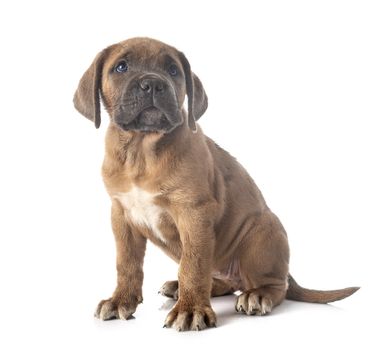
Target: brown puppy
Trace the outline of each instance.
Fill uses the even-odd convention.
[[[162,294],[175,298],[177,302],[165,321],[165,326],[183,330],[197,330],[216,325],[216,316],[210,305],[210,297],[241,291],[236,303],[236,311],[249,315],[265,315],[286,298],[310,302],[327,303],[347,297],[359,288],[352,288],[325,292],[304,289],[293,280],[288,271],[289,251],[286,232],[278,219],[267,206],[260,191],[243,167],[229,154],[203,134],[196,122],[207,109],[207,96],[199,79],[191,70],[186,57],[174,48],[152,39],[135,38],[111,46],[100,52],[82,78],[74,97],[74,104],[78,111],[94,122],[98,129],[100,122],[100,95],[111,119],[106,138],[106,153],[103,165],[103,178],[112,202],[112,226],[116,242],[118,282],[112,298],[99,302],[95,315],[104,320],[113,318],[128,319],[142,300],[143,262],[147,238],[180,264],[178,280],[165,283],[161,290]],[[188,100],[188,112],[182,108],[187,94]]]

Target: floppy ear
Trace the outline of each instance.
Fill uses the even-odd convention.
[[[197,120],[203,115],[206,110],[208,106],[208,99],[206,93],[200,80],[191,70],[190,64],[184,54],[180,52],[179,55],[182,63],[186,81],[186,91],[188,98],[188,124],[191,130],[195,133],[197,130],[195,122]]]
[[[100,115],[100,92],[102,75],[102,71],[105,53],[105,50],[98,54],[95,58],[93,62],[83,75],[80,81],[73,100],[75,108],[83,115],[90,120],[94,122],[96,128],[99,128],[101,122]]]

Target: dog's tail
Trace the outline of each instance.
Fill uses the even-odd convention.
[[[293,278],[289,273],[289,285],[286,296],[287,299],[292,300],[313,303],[319,303],[323,304],[332,302],[340,300],[345,298],[351,295],[357,291],[361,287],[352,287],[336,290],[324,291],[308,289],[301,287]]]

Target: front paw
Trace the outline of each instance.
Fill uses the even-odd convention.
[[[125,299],[116,297],[113,297],[108,299],[103,300],[99,303],[95,312],[94,316],[102,320],[106,320],[117,319],[125,320],[129,319],[136,310],[137,306],[142,300],[139,300],[139,298],[135,298],[129,301]]]
[[[181,301],[180,299],[170,312],[167,317],[165,321],[164,327],[173,328],[179,331],[185,331],[189,330],[198,331],[202,330],[208,327],[216,327],[216,316],[210,305],[191,305]]]

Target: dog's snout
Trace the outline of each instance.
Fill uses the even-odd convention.
[[[146,76],[140,80],[139,85],[142,90],[147,93],[161,93],[165,90],[166,84],[160,77],[152,76]]]
[[[152,91],[152,86],[149,80],[147,79],[145,79],[140,82],[140,86],[143,91],[150,92]]]

